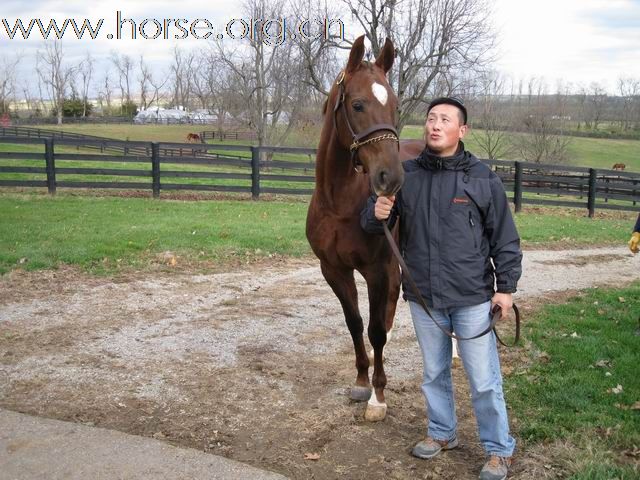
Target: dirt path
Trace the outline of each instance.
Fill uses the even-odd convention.
[[[316,259],[284,260],[239,271],[207,275],[168,274],[112,279],[90,277],[71,269],[35,273],[13,272],[0,279],[0,406],[8,409],[164,439],[168,442],[214,452],[299,479],[368,478],[406,479],[411,478],[476,478],[483,458],[469,404],[466,382],[461,368],[454,369],[463,447],[429,463],[411,458],[408,450],[425,432],[425,412],[420,392],[421,362],[406,303],[401,302],[387,362],[389,412],[385,422],[370,425],[362,420],[364,405],[350,402],[346,393],[355,376],[352,346],[338,303],[321,276]],[[516,300],[526,306],[551,293],[597,285],[618,285],[640,277],[639,258],[633,258],[621,248],[570,251],[526,251],[523,277]],[[542,453],[522,451],[512,478],[552,478],[562,473],[552,465],[541,475],[531,460]],[[363,282],[359,283],[362,312],[367,311]],[[319,454],[319,460],[304,460],[305,453]],[[506,368],[514,354],[503,352]]]

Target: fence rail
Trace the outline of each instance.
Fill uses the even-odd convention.
[[[249,131],[203,131],[198,133],[203,141],[210,140],[256,140],[257,136],[255,132]]]
[[[161,191],[192,190],[249,193],[256,200],[263,194],[309,195],[312,191],[315,171],[314,157],[317,150],[309,148],[286,147],[114,141],[120,147],[116,153],[105,149],[98,153],[82,152],[79,148],[99,148],[105,141],[71,137],[57,138],[6,136],[0,140],[0,186],[46,187],[52,195],[59,188],[89,188],[142,189],[151,190],[154,197],[160,196]],[[513,161],[485,161],[501,179],[518,212],[524,204],[568,206],[588,209],[590,217],[597,209],[638,210],[637,204],[640,200],[640,174],[561,165],[550,165]],[[276,155],[288,157],[275,159]]]

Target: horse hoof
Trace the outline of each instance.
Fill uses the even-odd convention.
[[[366,421],[375,422],[380,421],[384,419],[386,415],[387,408],[386,404],[379,405],[375,405],[368,404],[366,408],[364,417]]]
[[[351,400],[357,401],[359,402],[364,401],[368,401],[371,395],[371,388],[367,387],[357,386],[353,386],[350,390],[350,396]]]

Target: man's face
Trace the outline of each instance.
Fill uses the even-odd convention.
[[[450,156],[455,154],[457,150],[459,140],[463,138],[468,129],[467,125],[462,125],[460,118],[461,112],[456,106],[448,104],[439,104],[432,108],[428,114],[425,126],[425,137],[426,143],[430,150],[441,156]]]

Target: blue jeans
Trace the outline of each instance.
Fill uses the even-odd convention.
[[[458,342],[458,351],[468,377],[480,439],[487,453],[502,456],[511,456],[515,448],[515,440],[509,433],[508,419],[502,387],[502,380],[495,336],[492,332],[477,339]],[[426,398],[428,418],[428,435],[437,440],[451,440],[456,436],[457,418],[456,419],[451,373],[452,351],[452,340],[437,327],[418,303],[410,301],[410,308],[416,334],[422,352],[424,367],[422,390]],[[477,305],[437,310],[430,309],[440,325],[462,337],[472,337],[489,326],[491,301]]]

